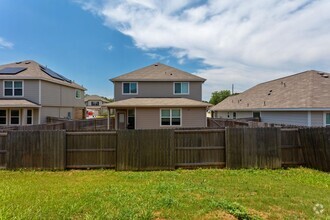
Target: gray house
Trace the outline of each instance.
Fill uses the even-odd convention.
[[[153,129],[179,127],[207,127],[206,111],[210,104],[202,102],[202,85],[205,79],[180,70],[160,63],[157,63],[111,79],[114,84],[114,96],[115,102],[104,105],[111,109],[115,109],[115,125],[116,129]]]
[[[46,67],[41,65],[36,62],[31,60],[13,63],[0,66],[0,126],[17,125],[28,125],[45,123],[48,116],[76,119],[80,119],[84,117],[85,108],[84,99],[83,100],[85,88]]]
[[[330,126],[330,74],[313,70],[311,70],[286,77],[259,84],[238,95],[231,96],[215,106],[211,108],[214,118],[236,119],[245,118],[259,117],[262,122],[280,124],[284,124],[302,126]]]

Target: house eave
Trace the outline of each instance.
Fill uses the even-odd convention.
[[[211,108],[211,111],[225,112],[232,111],[240,112],[245,111],[243,112],[250,111],[330,111],[330,108],[250,108],[248,109],[218,109],[212,110]]]

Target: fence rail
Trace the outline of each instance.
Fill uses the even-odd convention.
[[[130,130],[108,131],[96,131],[92,132],[86,131],[71,132],[63,130],[55,131],[9,131],[5,133],[0,133],[0,168],[15,169],[25,168],[32,169],[57,169],[114,168],[118,170],[171,170],[177,168],[213,167],[242,168],[274,168],[305,165],[314,168],[330,172],[330,128],[308,129],[251,128],[227,128],[223,129],[159,130]]]

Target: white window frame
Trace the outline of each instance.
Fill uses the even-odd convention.
[[[190,83],[188,82],[174,82],[173,85],[173,95],[189,95],[190,93]],[[188,85],[188,92],[186,93],[181,93],[183,92],[179,93],[175,93],[175,84],[176,84],[179,83],[181,84],[181,92],[182,90],[182,83],[187,83]]]
[[[0,124],[0,126],[4,126],[8,125],[8,110],[6,109],[0,109],[0,110],[4,110],[6,113],[5,120],[6,118],[6,123],[4,124]]]
[[[81,99],[82,97],[82,91],[78,89],[76,89],[75,92],[75,98],[77,99]],[[79,94],[78,98],[77,95],[78,94]],[[77,92],[78,92],[79,93],[77,93]]]
[[[3,83],[3,97],[20,97],[24,97],[24,81],[22,80],[4,80]],[[17,95],[15,96],[15,88],[14,83],[17,82],[22,82],[22,95],[18,96],[20,95]],[[8,82],[12,82],[13,85],[12,90],[12,95],[5,95],[5,83]]]
[[[138,82],[122,82],[122,95],[138,95]],[[124,84],[127,83],[129,84],[129,93],[124,93]],[[131,93],[131,84],[134,83],[136,84],[136,93]]]
[[[33,109],[27,109],[26,112],[26,124],[29,125],[33,125],[34,124],[33,121]],[[28,119],[29,115],[28,117],[28,111],[31,110],[31,124],[28,124]]]
[[[21,113],[20,109],[9,109],[9,125],[21,125]],[[13,110],[17,110],[19,112],[18,119],[18,124],[12,124],[11,121],[12,115],[11,114]]]
[[[326,119],[327,114],[330,114],[330,112],[324,112],[324,125],[325,127],[330,126],[330,124],[327,124]]]
[[[161,108],[160,111],[160,127],[181,127],[182,125],[182,108]],[[162,110],[170,110],[170,125],[162,125]],[[180,110],[180,125],[172,125],[172,110]]]

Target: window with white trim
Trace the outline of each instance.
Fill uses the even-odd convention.
[[[138,86],[137,82],[123,82],[122,87],[122,93],[125,94],[137,94],[138,90]]]
[[[10,124],[13,125],[19,125],[20,123],[20,111],[18,110],[10,110]]]
[[[181,109],[161,109],[161,126],[180,126],[181,124]]]
[[[4,96],[10,97],[11,96],[16,96],[20,97],[23,96],[23,81],[15,81],[17,80],[11,81],[6,81],[8,80],[4,81]]]
[[[0,125],[6,125],[7,123],[7,111],[5,110],[0,110]]]
[[[99,106],[99,104],[100,106],[99,101],[91,101],[91,106]]]
[[[33,112],[30,108],[29,110],[28,108],[26,117],[27,121],[26,121],[28,125],[32,125],[33,123]]]
[[[325,126],[330,126],[330,113],[327,113],[325,115],[326,117],[325,124],[326,122]]]
[[[81,99],[81,90],[75,90],[75,95],[76,99]]]
[[[189,94],[189,82],[175,82],[174,85],[174,94]]]

